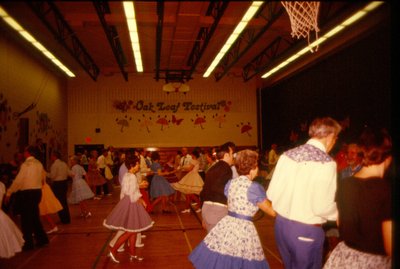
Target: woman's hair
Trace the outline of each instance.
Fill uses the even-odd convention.
[[[128,170],[129,170],[133,167],[138,163],[139,163],[139,158],[137,156],[133,155],[134,156],[130,156],[125,159],[125,164]]]
[[[77,155],[73,155],[71,158],[71,160],[73,160],[76,164],[80,164],[80,159]]]
[[[362,132],[359,139],[359,145],[363,153],[363,165],[366,166],[382,163],[387,157],[391,156],[392,150],[392,140],[390,136],[386,130],[382,129],[376,129],[369,127],[365,127]]]
[[[332,134],[338,135],[342,129],[340,124],[335,120],[329,117],[325,117],[323,118],[317,118],[310,124],[309,129],[309,136],[311,137],[318,138],[318,139],[326,137],[331,134],[334,133]]]
[[[235,164],[237,171],[239,175],[247,175],[251,172],[249,171],[256,168],[258,164],[258,153],[252,150],[246,149],[238,152],[236,157]]]
[[[155,161],[160,160],[160,156],[158,152],[156,151],[154,151],[153,153],[152,151],[151,158],[154,162]]]
[[[200,156],[200,155],[199,151],[195,150],[193,150],[191,154],[197,158],[201,157]]]

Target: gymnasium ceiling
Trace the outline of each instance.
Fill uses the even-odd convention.
[[[41,1],[37,2],[7,1],[0,3],[6,11],[78,76],[88,76],[96,82],[99,76],[121,76],[126,82],[137,74],[129,38],[128,30],[121,1]],[[150,75],[157,81],[173,81],[180,80],[185,82],[202,76],[250,5],[251,1],[134,1],[135,6],[144,73]],[[246,82],[255,78],[265,85],[272,83],[261,79],[261,75],[285,58],[306,45],[308,40],[292,38],[289,16],[279,1],[264,2],[259,11],[210,76],[217,82],[227,76],[241,77]],[[308,54],[289,68],[275,75],[275,81],[326,57],[361,37],[382,21],[387,21],[389,8],[387,2],[335,40],[322,44],[317,52]],[[321,1],[318,22],[320,30],[320,35],[359,9],[365,6],[367,2]],[[23,39],[1,21],[1,31],[8,31],[19,40]],[[50,62],[31,47],[32,52],[43,58],[43,62]]]

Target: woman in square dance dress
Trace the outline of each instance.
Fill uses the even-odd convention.
[[[162,170],[162,166],[159,162],[160,156],[158,152],[153,152],[151,156],[152,159],[151,170],[154,174],[150,187],[150,195],[153,200],[152,205],[153,209],[161,201],[161,205],[162,213],[170,213],[172,212],[167,210],[167,203],[169,195],[175,194],[175,190],[171,186],[170,184],[164,176],[169,174],[173,174],[175,172],[167,172]]]
[[[129,248],[130,260],[143,260],[143,257],[137,256],[135,246],[137,233],[150,229],[154,223],[145,209],[147,205],[141,197],[138,181],[135,174],[140,168],[138,156],[134,156],[125,162],[125,163],[129,171],[124,175],[122,182],[120,196],[120,200],[103,222],[104,226],[112,230],[120,230],[125,231],[118,239],[114,245],[109,251],[109,255],[113,262],[119,263],[119,261],[116,257],[117,250],[127,241],[129,241]]]
[[[92,215],[88,208],[86,200],[94,197],[94,194],[87,183],[84,178],[86,176],[86,172],[80,164],[80,160],[77,156],[73,156],[70,161],[71,161],[71,168],[70,175],[73,179],[72,187],[70,195],[68,198],[68,202],[71,204],[79,204],[81,212],[81,216],[85,218],[89,217]]]
[[[190,213],[190,205],[192,201],[197,204],[197,213],[201,212],[201,207],[200,202],[199,195],[203,187],[204,183],[199,173],[199,163],[198,159],[200,155],[199,152],[194,150],[191,155],[192,155],[192,159],[190,165],[187,170],[189,171],[182,179],[177,182],[170,184],[174,189],[184,194],[185,194],[186,209],[180,212],[183,213]]]
[[[101,186],[105,184],[106,183],[106,179],[101,175],[97,165],[97,160],[98,154],[96,150],[93,150],[89,159],[88,169],[86,179],[87,177],[88,184],[94,193],[95,191],[97,186]],[[101,199],[101,195],[93,197],[96,201]]]
[[[252,180],[257,176],[258,172],[257,161],[258,155],[255,151],[249,150],[242,150],[237,155],[236,161],[235,165],[239,174],[238,178],[231,179],[225,186],[225,194],[228,199],[228,215],[222,218],[197,247],[192,252],[189,257],[195,268],[213,269],[252,268],[270,268],[266,260],[258,234],[252,219],[256,212],[260,209],[272,216],[276,215],[272,208],[271,204],[267,199],[265,190],[262,186]]]
[[[22,233],[16,225],[7,214],[3,211],[1,207],[3,198],[6,191],[4,183],[0,180],[0,240],[0,258],[9,258],[14,256],[17,252],[21,252],[24,241]]]
[[[63,208],[61,204],[55,195],[50,187],[47,183],[46,184],[45,178],[42,183],[42,196],[41,200],[39,204],[39,212],[41,217],[49,224],[50,228],[51,229],[47,231],[47,235],[58,231],[58,228],[51,216],[51,214],[54,214],[58,212]]]
[[[392,246],[392,219],[391,180],[393,175],[390,174],[392,166],[392,141],[390,136],[385,130],[373,129],[367,127],[362,133],[358,143],[362,150],[363,154],[363,167],[353,175],[339,181],[336,196],[338,211],[338,224],[340,237],[343,241],[338,244],[333,250],[324,266],[324,269],[351,269],[355,268],[372,269],[378,268],[381,269],[391,268]]]

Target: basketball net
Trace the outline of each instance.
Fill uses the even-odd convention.
[[[315,1],[311,2],[305,1],[281,1],[281,3],[284,7],[289,15],[291,26],[292,31],[291,36],[299,39],[300,37],[307,38],[310,51],[313,52],[318,50],[318,44],[314,49],[310,45],[310,31],[315,30],[316,40],[318,40],[318,34],[319,30],[318,25],[318,14],[319,10],[320,2]]]

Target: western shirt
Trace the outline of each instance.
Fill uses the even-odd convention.
[[[59,159],[56,159],[53,163],[50,168],[50,172],[48,175],[51,179],[53,181],[59,181],[66,180],[68,177],[70,173],[68,166],[65,162]]]
[[[316,139],[311,139],[305,144],[284,152],[278,161],[267,192],[268,199],[271,200],[273,208],[278,214],[288,219],[293,220],[307,224],[320,224],[324,223],[328,220],[336,220],[338,214],[335,201],[336,183],[336,162],[326,152],[324,145]]]
[[[36,159],[32,156],[29,156],[21,165],[20,170],[12,184],[7,191],[7,195],[10,195],[15,192],[20,190],[41,189],[42,187],[42,181],[46,177],[46,173],[41,162]]]

